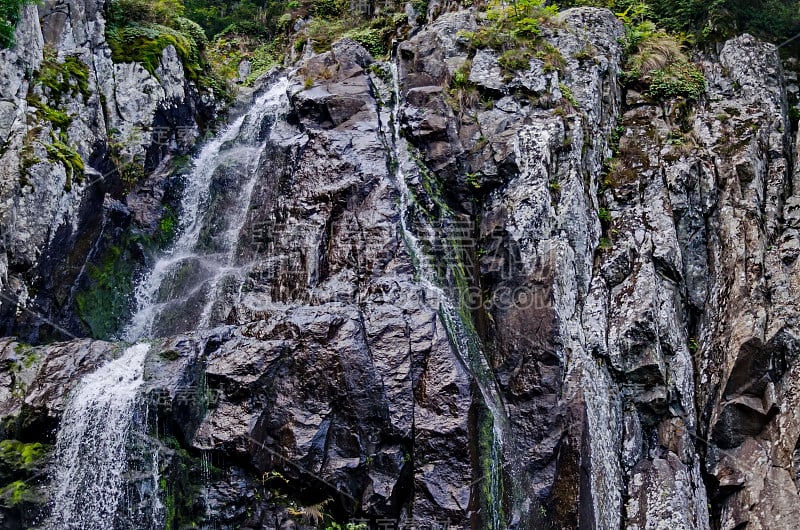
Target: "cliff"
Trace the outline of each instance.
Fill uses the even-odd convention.
[[[426,528],[449,521],[453,528],[792,529],[798,508],[798,272],[800,214],[795,163],[798,138],[787,95],[797,94],[796,75],[784,72],[776,48],[744,34],[696,56],[706,87],[698,99],[664,97],[620,81],[624,69],[623,24],[606,9],[576,8],[561,12],[537,36],[538,51],[513,70],[500,53],[473,40],[485,21],[477,10],[440,11],[431,3],[426,23],[397,45],[392,59],[381,63],[350,38],[287,69],[275,68],[232,114],[239,117],[218,142],[202,149],[189,179],[206,178],[201,199],[183,207],[193,220],[138,288],[140,307],[125,338],[148,342],[126,494],[113,513],[114,527],[309,528],[325,522],[389,521]],[[39,23],[28,9],[15,50],[5,52],[9,94],[7,157],[20,157],[36,111],[25,111],[35,88],[22,65],[41,65],[45,41],[90,68],[87,88],[63,96],[76,115],[63,133],[83,160],[90,161],[110,126],[124,132],[157,123],[159,114],[192,100],[177,64],[165,49],[158,81],[135,65],[113,65],[104,51],[100,16],[88,8],[70,23]],[[25,293],[30,269],[70,275],[62,250],[103,239],[82,224],[84,208],[129,211],[131,206],[94,194],[90,168],[65,191],[66,165],[50,160],[36,143],[25,186],[12,162],[2,165],[7,225],[5,289]],[[8,337],[1,344],[0,409],[6,439],[59,445],[57,425],[82,377],[122,352],[120,343],[81,339],[34,347]],[[29,473],[25,498],[7,504],[5,526],[41,524],[48,512],[48,477]],[[133,155],[155,149],[150,142],[125,144]],[[41,20],[64,20],[48,3]],[[39,119],[37,135],[55,131]]]
[[[114,253],[122,253],[131,264],[144,265],[144,251],[127,241],[131,233],[141,234],[142,240],[159,239],[158,220],[167,217],[164,207],[169,205],[169,187],[163,178],[145,178],[163,171],[173,157],[187,154],[212,119],[218,105],[212,95],[202,95],[194,82],[188,80],[174,45],[165,47],[153,74],[139,63],[114,63],[105,33],[104,2],[99,0],[47,1],[38,6],[23,5],[14,47],[0,52],[0,129],[3,137],[0,152],[0,231],[3,235],[0,263],[1,307],[4,333],[23,336],[26,340],[40,342],[86,334],[107,335],[114,328],[90,308],[98,299],[90,284],[103,283],[103,265]],[[113,289],[105,289],[103,296],[114,299]],[[112,308],[119,313],[124,304],[118,302]],[[131,269],[121,279],[130,283]]]

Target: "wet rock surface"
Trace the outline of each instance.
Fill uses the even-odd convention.
[[[295,71],[270,73],[263,87],[288,74],[290,115],[255,127],[265,141],[243,225],[237,236],[236,263],[246,274],[215,290],[210,330],[193,330],[190,318],[161,320],[145,369],[146,425],[163,475],[187,487],[177,498],[194,524],[223,528],[312,527],[315,506],[341,521],[363,518],[430,525],[447,519],[457,528],[490,528],[490,505],[504,528],[791,528],[797,518],[798,414],[797,262],[798,248],[796,134],[789,118],[786,83],[775,48],[746,35],[731,40],[702,62],[708,90],[699,102],[656,102],[620,87],[622,25],[609,11],[576,7],[559,15],[561,25],[543,35],[564,56],[565,68],[548,72],[535,60],[508,82],[491,51],[471,52],[458,31],[476,29],[472,11],[446,12],[397,48],[400,101],[394,101],[392,69],[349,40],[306,60]],[[50,441],[70,389],[82,375],[119,353],[118,344],[87,340],[33,347],[8,339],[0,345],[0,404],[7,438]],[[432,259],[435,278],[467,323],[487,370],[475,365],[425,277],[405,229],[415,234]],[[501,455],[490,455],[489,388],[497,388],[505,410]],[[487,470],[501,469],[505,500],[490,499]],[[455,90],[449,81],[466,63],[473,92]],[[219,192],[241,185],[220,175]],[[186,318],[193,310],[188,302],[175,313]],[[190,283],[175,282],[170,289],[191,291]],[[404,183],[413,201],[404,209]]]

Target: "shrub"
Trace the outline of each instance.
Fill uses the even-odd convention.
[[[313,12],[315,16],[326,18],[335,18],[344,14],[349,6],[349,2],[346,0],[316,0],[314,4]]]
[[[684,61],[671,64],[653,72],[649,83],[648,94],[652,98],[660,100],[682,97],[691,100],[697,100],[705,90],[705,79],[701,70],[695,64]]]
[[[653,98],[659,100],[681,97],[696,101],[705,90],[705,80],[702,72],[696,65],[692,64],[682,50],[681,39],[655,27],[651,21],[633,23],[624,12],[622,16],[626,23],[626,34],[625,43],[628,56],[626,63],[626,70],[622,76],[622,81],[629,85],[637,85]]]
[[[251,58],[251,73],[248,78],[248,83],[252,83],[256,79],[268,71],[278,63],[278,62],[273,54],[272,47],[269,43],[261,46],[254,51]]]
[[[634,71],[638,72],[640,76],[647,76],[652,72],[656,70],[661,69],[673,63],[686,60],[678,40],[665,32],[659,31],[647,36],[637,44],[637,52],[629,58],[627,65],[628,69]]]
[[[525,49],[517,49],[515,48],[504,52],[499,58],[498,61],[501,67],[508,71],[514,71],[525,70],[530,67],[530,60],[532,57],[532,53]]]
[[[470,47],[474,49],[491,49],[502,52],[498,62],[507,71],[515,71],[529,68],[529,59],[534,55],[545,63],[545,71],[560,70],[566,62],[556,49],[541,39],[541,25],[548,22],[557,12],[557,7],[553,5],[545,6],[544,0],[520,0],[507,6],[497,1],[492,2],[486,14],[488,22],[473,32],[461,32],[460,35],[468,40]]]
[[[178,17],[182,16],[184,12],[184,6],[180,0],[114,0],[107,4],[107,24],[112,27],[119,27],[143,23],[148,23],[166,25],[173,25]]]
[[[388,54],[388,48],[385,42],[384,35],[384,31],[380,29],[366,28],[367,29],[352,30],[343,36],[351,38],[363,46],[375,57],[383,56]]]

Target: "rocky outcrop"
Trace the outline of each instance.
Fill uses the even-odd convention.
[[[445,13],[397,46],[396,65],[377,62],[349,39],[285,72],[273,71],[253,97],[288,75],[289,115],[251,117],[241,132],[264,142],[252,176],[243,176],[234,160],[214,172],[200,243],[213,251],[230,230],[224,220],[239,196],[249,197],[229,275],[217,280],[191,274],[175,279],[168,295],[183,301],[155,326],[158,336],[145,366],[143,445],[158,456],[158,473],[170,480],[169,502],[187,515],[180,523],[255,528],[312,527],[320,510],[335,521],[389,520],[428,527],[448,519],[457,528],[789,528],[796,518],[798,449],[795,267],[798,255],[796,127],[789,118],[786,83],[776,49],[744,34],[700,60],[708,86],[700,101],[657,101],[620,85],[622,25],[609,11],[580,7],[563,12],[541,35],[560,56],[561,67],[534,56],[522,72],[505,72],[494,50],[472,50],[464,34],[482,23],[474,11]],[[78,377],[118,353],[114,343],[80,340],[32,348],[9,340],[2,345],[0,403],[8,439],[53,441],[51,432]],[[146,504],[155,502],[147,488],[133,488]],[[210,329],[194,329],[203,314],[209,314]],[[133,482],[148,480],[138,461]]]
[[[51,0],[37,7],[25,5],[16,33],[16,45],[0,53],[0,120],[3,146],[0,152],[0,231],[3,235],[0,254],[1,320],[6,334],[19,334],[36,341],[91,333],[104,335],[80,310],[80,293],[99,280],[88,273],[95,268],[101,269],[110,252],[126,246],[122,236],[136,223],[149,235],[156,233],[165,186],[163,175],[140,185],[139,180],[162,165],[172,154],[188,152],[200,134],[198,123],[205,124],[213,111],[213,101],[199,97],[196,86],[188,81],[174,46],[165,48],[154,77],[139,63],[114,64],[105,39],[104,0]],[[155,212],[142,203],[146,200],[157,205]]]

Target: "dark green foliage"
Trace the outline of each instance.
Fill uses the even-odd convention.
[[[242,0],[238,2],[230,2],[226,0],[185,0],[185,16],[201,25],[209,38],[226,33],[234,33],[245,34],[269,39],[277,33],[279,17],[291,6],[281,0]]]
[[[366,48],[373,56],[378,57],[388,55],[388,48],[384,36],[384,29],[365,28],[349,32],[345,35],[351,38]]]
[[[421,24],[425,22],[427,18],[428,0],[412,0],[412,5],[417,15],[417,23]]]
[[[107,4],[107,24],[112,27],[121,27],[146,23],[172,26],[177,18],[182,16],[184,12],[184,6],[180,0],[113,0]]]
[[[0,49],[10,48],[14,43],[14,35],[17,24],[20,19],[20,12],[23,5],[33,3],[34,0],[0,0]]]
[[[795,0],[649,0],[645,2],[638,0],[567,0],[558,3],[565,8],[579,5],[589,5],[609,8],[617,13],[640,11],[642,17],[637,22],[647,19],[670,31],[691,34],[701,37],[725,37],[744,32],[749,32],[761,38],[777,43],[781,43],[800,33],[800,8]],[[795,48],[800,45],[796,41]]]
[[[208,42],[205,32],[199,24],[182,16],[185,11],[181,0],[113,0],[107,4],[108,23],[106,30],[106,36],[114,62],[140,62],[150,74],[155,76],[164,49],[171,45],[175,48],[183,66],[187,78],[197,83],[200,88],[213,92],[216,96],[229,97],[224,81],[219,79],[212,71],[206,59],[205,52]]]
[[[349,7],[349,0],[315,0],[313,8],[313,15],[325,18],[334,18],[339,17],[345,13]]]
[[[723,30],[736,31],[746,31],[775,42],[781,43],[800,33],[800,7],[795,0],[717,0],[710,3],[708,16],[710,23],[709,27],[718,26]],[[796,40],[794,44],[795,50],[799,44]]]

